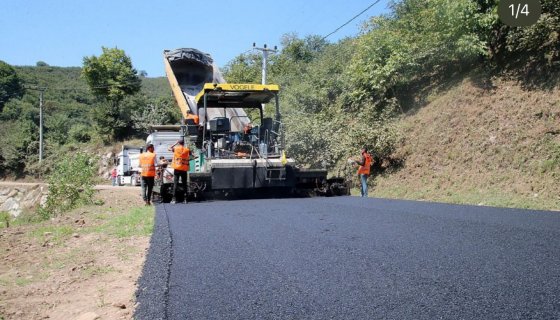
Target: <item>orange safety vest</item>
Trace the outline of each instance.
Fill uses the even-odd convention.
[[[148,151],[141,154],[140,154],[139,158],[141,170],[141,176],[146,177],[155,177],[156,173],[155,165],[155,161],[156,155],[153,153]]]
[[[197,126],[199,123],[199,117],[198,115],[190,114],[190,113],[188,114],[186,119],[192,119]]]
[[[365,159],[364,165],[359,166],[357,173],[358,174],[362,174],[369,175],[370,173],[370,169],[372,161],[372,158],[370,154],[368,153],[364,153],[363,155]]]
[[[188,171],[189,171],[190,149],[186,147],[179,145],[173,148],[174,153],[172,166],[175,170]]]

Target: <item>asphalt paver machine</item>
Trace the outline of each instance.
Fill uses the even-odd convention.
[[[284,128],[281,118],[279,99],[279,85],[241,84],[225,83],[210,56],[195,49],[178,49],[171,51],[164,51],[164,60],[167,75],[173,92],[183,115],[183,122],[177,134],[193,152],[195,158],[190,161],[187,189],[180,192],[190,199],[201,199],[227,197],[242,198],[322,195],[329,196],[349,194],[349,190],[343,178],[328,178],[327,170],[302,168],[296,164],[295,160],[286,154]],[[156,191],[165,202],[171,200],[170,172],[168,167],[156,180]],[[273,117],[265,116],[265,104],[267,109],[272,111]],[[159,143],[151,139],[151,143]]]

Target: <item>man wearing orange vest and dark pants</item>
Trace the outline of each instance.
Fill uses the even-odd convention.
[[[172,151],[174,153],[172,161],[172,166],[174,170],[174,183],[173,192],[176,204],[179,192],[177,187],[179,179],[181,179],[182,192],[185,196],[185,200],[186,202],[187,180],[187,173],[189,170],[189,162],[192,154],[189,148],[184,146],[184,140],[178,140],[175,144],[169,147],[169,151]]]
[[[362,154],[361,160],[356,162],[359,166],[357,173],[359,175],[361,182],[361,197],[368,197],[368,187],[367,180],[370,174],[370,168],[372,163],[372,159],[371,155],[367,152],[367,148],[363,147],[361,151],[361,156]]]
[[[142,191],[143,199],[146,205],[151,205],[152,194],[156,172],[156,156],[154,153],[154,147],[151,143],[146,146],[146,152],[140,154],[139,159],[141,169],[142,187]]]

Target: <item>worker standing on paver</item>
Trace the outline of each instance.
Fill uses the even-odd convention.
[[[152,192],[156,173],[156,156],[154,153],[154,147],[151,143],[146,146],[146,152],[140,154],[139,159],[141,169],[142,187],[142,194],[145,205],[151,205]]]
[[[173,145],[169,147],[169,151],[171,151],[174,153],[172,161],[172,166],[174,170],[174,180],[173,189],[174,202],[175,204],[178,200],[184,198],[186,202],[187,180],[187,173],[189,170],[189,162],[191,158],[192,153],[189,148],[184,146],[184,140],[180,139]],[[181,192],[184,197],[179,197],[179,191],[178,187],[179,179],[181,180]]]
[[[356,163],[359,167],[357,173],[359,175],[361,183],[361,197],[368,197],[368,187],[367,180],[370,174],[370,168],[372,163],[372,159],[371,155],[367,152],[367,148],[363,147],[361,150],[361,157],[360,161],[356,161]]]
[[[199,116],[189,112],[186,119],[188,120],[192,120],[193,123],[198,126],[199,124]]]

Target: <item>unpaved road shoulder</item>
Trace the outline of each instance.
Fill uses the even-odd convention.
[[[104,205],[83,207],[63,216],[41,223],[13,226],[0,230],[0,319],[75,319],[87,314],[104,319],[132,319],[135,305],[134,295],[136,288],[136,281],[140,274],[149,240],[154,209],[141,207],[139,188],[105,187],[98,189],[98,198],[104,201]]]

